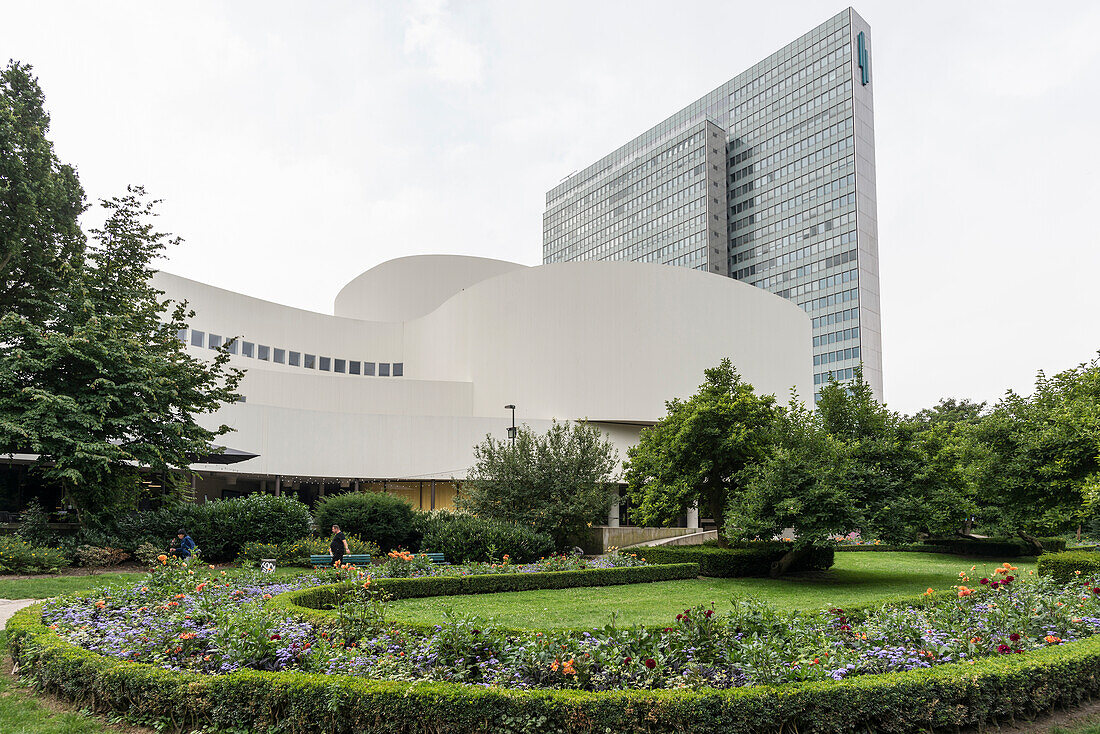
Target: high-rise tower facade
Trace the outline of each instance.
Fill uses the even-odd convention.
[[[849,380],[859,364],[879,400],[883,399],[870,26],[850,7],[584,170],[574,173],[547,194],[543,240],[543,263],[583,260],[630,260],[683,266],[736,278],[796,302],[812,318],[815,391],[833,375]],[[752,314],[729,314],[729,318],[752,318]]]

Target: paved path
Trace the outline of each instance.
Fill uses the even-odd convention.
[[[32,599],[10,600],[4,599],[0,599],[0,629],[4,626],[10,617],[18,611],[41,600]]]

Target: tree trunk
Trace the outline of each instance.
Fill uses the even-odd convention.
[[[1031,545],[1036,552],[1036,556],[1044,552],[1044,547],[1038,539],[1021,530],[1017,530],[1017,535],[1026,542]]]
[[[793,548],[778,560],[772,563],[769,574],[771,578],[778,578],[787,572],[791,565],[805,557],[811,550],[807,547],[802,548]]]

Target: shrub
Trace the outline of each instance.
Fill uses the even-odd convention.
[[[69,561],[59,549],[34,545],[14,536],[0,536],[0,573],[11,574],[58,573],[60,569],[70,565]]]
[[[778,560],[791,549],[789,543],[747,543],[740,547],[720,548],[714,545],[682,546],[656,546],[637,549],[638,555],[650,563],[662,564],[691,562],[699,564],[701,576],[724,577],[765,576],[769,574],[772,563]],[[834,564],[834,549],[830,547],[815,547],[806,558],[791,567],[788,571],[801,571],[815,569],[827,569]]]
[[[1017,557],[1035,554],[1032,546],[1018,538],[1008,538],[1004,537],[996,538],[974,539],[958,537],[958,538],[929,539],[924,542],[928,545],[948,549],[948,552],[959,555],[968,555],[986,557]],[[1043,545],[1046,552],[1055,552],[1065,550],[1066,541],[1061,538],[1037,538]]]
[[[514,563],[527,563],[552,554],[555,549],[551,536],[528,527],[505,521],[480,518],[470,514],[438,511],[423,516],[421,523],[422,538],[420,546],[424,551],[443,553],[447,561],[454,563],[483,562],[494,562],[509,554]]]
[[[151,567],[157,562],[157,559],[164,551],[150,543],[144,543],[136,548],[134,555],[137,560],[144,565]]]
[[[126,550],[134,550],[145,542],[160,548],[164,548],[180,528],[186,529],[199,547],[204,558],[218,562],[230,561],[236,557],[244,544],[249,542],[280,543],[290,542],[309,534],[311,530],[311,519],[308,507],[297,499],[256,493],[240,498],[212,501],[201,504],[184,503],[154,511],[139,511],[119,519],[114,532],[119,546]]]
[[[363,493],[353,492],[324,498],[315,508],[317,528],[321,534],[327,535],[332,525],[337,524],[345,534],[354,534],[377,544],[384,553],[400,546],[413,549],[419,546],[419,535],[414,510],[406,501],[394,496],[377,492]]]
[[[237,559],[244,566],[254,566],[265,557],[275,559],[278,565],[311,568],[310,556],[330,553],[329,539],[310,536],[291,542],[275,544],[252,542],[244,544]],[[378,559],[382,554],[377,544],[363,540],[355,535],[346,535],[351,554],[366,554]]]
[[[101,547],[86,545],[82,545],[77,548],[75,555],[78,564],[87,567],[103,567],[117,565],[131,558],[131,554],[119,548]]]
[[[1066,551],[1058,553],[1044,554],[1038,558],[1037,567],[1039,575],[1049,576],[1059,581],[1066,582],[1078,576],[1087,577],[1100,575],[1100,553],[1093,551]]]
[[[808,734],[862,731],[905,733],[964,728],[1033,715],[1056,706],[1073,706],[1100,693],[1100,636],[1035,651],[922,670],[858,677],[834,683],[814,682],[726,689],[642,690],[591,693],[566,690],[515,691],[451,683],[381,682],[354,676],[242,671],[228,675],[206,675],[168,670],[100,655],[65,642],[43,625],[38,606],[19,611],[6,626],[13,659],[41,686],[71,700],[96,702],[97,707],[148,719],[169,720],[181,730],[217,727],[263,731],[276,728],[295,734],[408,733],[424,731],[427,721],[438,734],[461,734],[485,731],[491,721],[500,731],[665,732],[692,734],[798,731]]]
[[[55,534],[48,526],[49,514],[42,505],[38,498],[31,498],[21,516],[22,521],[17,534],[22,540],[33,545],[45,546],[51,543],[55,538]]]

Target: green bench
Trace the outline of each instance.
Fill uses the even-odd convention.
[[[427,556],[434,564],[441,565],[450,565],[446,560],[443,553],[420,553],[416,555]]]
[[[369,565],[371,561],[371,556],[366,554],[345,554],[342,559],[342,565],[351,565],[362,566]],[[333,558],[331,554],[325,554],[321,555],[311,555],[310,558],[311,565],[315,567],[320,566],[329,566],[333,565]]]

